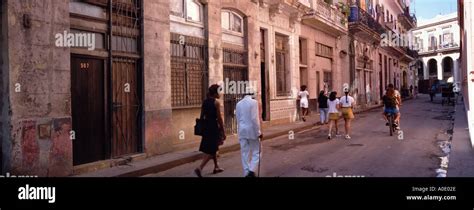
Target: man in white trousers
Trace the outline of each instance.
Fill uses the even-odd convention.
[[[255,96],[255,90],[252,88],[247,88],[245,97],[237,104],[236,109],[236,116],[238,124],[238,136],[241,147],[241,151],[243,168],[245,177],[256,177],[256,170],[258,170],[260,160],[261,156],[260,145],[260,140],[263,136],[260,127],[260,121],[258,103],[253,97]]]

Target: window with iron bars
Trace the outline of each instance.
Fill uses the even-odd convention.
[[[276,83],[277,96],[290,96],[291,94],[291,84],[289,78],[290,74],[290,70],[287,66],[288,42],[288,37],[280,35],[276,34],[278,35],[275,35],[275,49],[276,71],[276,79],[277,85]]]
[[[171,33],[171,79],[172,107],[175,108],[200,107],[202,103],[203,99],[205,99],[208,86],[208,75],[207,60],[208,56],[207,47],[207,43],[204,39]]]
[[[316,42],[316,56],[318,56],[327,58],[332,59],[333,55],[333,51],[332,47]]]

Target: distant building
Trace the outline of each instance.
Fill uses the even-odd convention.
[[[420,92],[427,93],[431,85],[439,82],[444,83],[453,83],[459,85],[460,81],[460,76],[458,67],[459,61],[459,38],[460,40],[457,13],[442,16],[438,16],[432,19],[418,23],[418,27],[413,30],[413,36],[417,45],[419,57],[418,76],[420,88]]]
[[[391,82],[401,89],[406,89],[413,85],[411,65],[416,56],[405,46],[380,46],[383,34],[405,34],[416,26],[416,18],[409,12],[408,1],[284,0],[75,0],[55,2],[54,8],[42,5],[47,0],[27,1],[12,1],[0,0],[1,11],[0,58],[0,118],[1,172],[43,176],[64,176],[119,164],[135,159],[141,159],[189,148],[198,148],[201,139],[193,133],[194,120],[200,116],[200,107],[210,84],[223,83],[224,94],[221,100],[226,132],[230,136],[236,133],[235,105],[242,97],[242,92],[231,90],[232,82],[247,82],[257,87],[264,126],[298,121],[298,107],[297,93],[301,85],[306,85],[310,93],[311,109],[317,114],[317,96],[321,90],[342,92],[344,84],[350,84],[352,94],[358,100],[359,108],[378,106],[385,87]]]

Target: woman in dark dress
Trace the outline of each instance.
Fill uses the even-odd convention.
[[[212,85],[209,89],[208,97],[203,103],[202,108],[203,118],[205,122],[204,130],[202,139],[199,150],[205,154],[201,164],[194,172],[198,177],[202,177],[202,170],[211,159],[214,161],[214,174],[220,173],[224,171],[223,169],[219,167],[217,159],[217,154],[219,147],[223,142],[226,138],[224,128],[223,120],[220,109],[220,104],[218,100],[220,96],[218,92],[219,88],[219,85]]]

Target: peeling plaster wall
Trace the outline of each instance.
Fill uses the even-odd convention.
[[[69,1],[41,0],[39,1],[8,1],[8,35],[9,73],[11,109],[11,148],[11,173],[23,175],[52,176],[66,176],[72,174],[72,142],[69,135],[71,129],[70,92],[70,48],[55,47],[55,34],[69,30]]]

